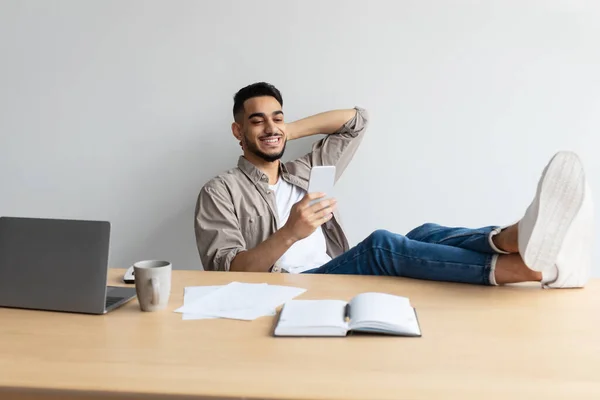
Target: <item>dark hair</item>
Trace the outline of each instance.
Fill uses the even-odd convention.
[[[258,82],[247,86],[241,89],[235,94],[234,99],[233,114],[236,119],[239,114],[243,112],[244,102],[249,99],[261,96],[269,96],[274,97],[283,107],[283,100],[280,91],[274,86],[265,82]]]

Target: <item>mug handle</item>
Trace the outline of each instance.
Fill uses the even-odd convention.
[[[158,305],[160,302],[159,293],[159,289],[160,287],[158,279],[155,278],[151,278],[152,294],[152,302],[151,300],[152,305]]]

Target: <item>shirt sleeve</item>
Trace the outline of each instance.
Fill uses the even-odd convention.
[[[301,172],[307,176],[313,166],[322,166],[324,165],[336,167],[336,181],[337,181],[352,159],[364,137],[364,134],[367,128],[369,120],[368,112],[364,109],[359,107],[355,107],[356,113],[354,117],[348,121],[336,132],[328,135],[313,144],[311,152],[300,158],[293,161],[289,167],[297,174]]]
[[[195,231],[197,246],[204,269],[212,271],[229,271],[232,261],[239,252],[246,250],[246,244],[241,231],[229,191],[221,181],[204,186],[200,192],[196,207]]]

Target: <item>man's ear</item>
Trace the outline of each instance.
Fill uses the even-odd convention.
[[[241,127],[237,122],[233,122],[231,126],[233,136],[238,140],[241,141],[242,139],[242,134]]]

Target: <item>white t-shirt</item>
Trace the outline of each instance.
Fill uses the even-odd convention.
[[[291,273],[300,273],[307,270],[321,266],[331,260],[326,251],[326,241],[321,227],[318,227],[311,235],[293,244],[277,261],[275,265]],[[278,182],[274,185],[269,185],[270,189],[275,192],[277,209],[279,218],[279,224],[278,228],[280,228],[287,222],[293,205],[299,201],[305,196],[306,192],[301,188],[291,184],[282,179],[278,179]]]

